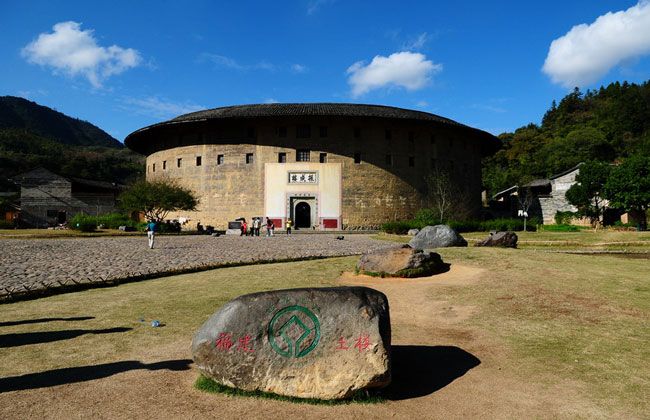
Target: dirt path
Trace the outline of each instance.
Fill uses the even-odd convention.
[[[75,378],[87,378],[82,382],[68,383],[65,372],[37,375],[31,380],[60,385],[0,393],[0,418],[103,419],[292,419],[430,419],[489,418],[493,419],[538,418],[596,418],[604,416],[590,405],[582,402],[570,384],[540,385],[535,378],[526,379],[516,374],[508,359],[508,349],[484,332],[468,327],[466,321],[479,310],[472,306],[459,306],[445,299],[445,288],[468,287],[488,280],[484,270],[454,265],[449,272],[429,278],[412,280],[374,278],[344,274],[340,280],[340,284],[370,286],[383,292],[389,297],[393,335],[394,381],[389,393],[391,398],[385,403],[370,405],[319,406],[209,394],[195,390],[192,386],[198,375],[191,363],[188,340],[171,343],[167,346],[144,349],[139,353],[127,355],[121,360],[99,366],[88,371],[74,372]]]

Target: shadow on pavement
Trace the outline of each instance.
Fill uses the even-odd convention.
[[[480,360],[473,355],[455,346],[403,346],[397,345],[392,347],[392,382],[382,393],[390,400],[402,400],[424,396],[432,393],[446,386],[480,364]]]
[[[11,326],[29,324],[40,323],[56,321],[80,321],[93,319],[96,317],[89,316],[84,317],[56,318],[44,318],[14,321],[0,322],[0,327],[4,327]]]
[[[151,371],[163,369],[177,371],[186,370],[190,369],[191,359],[182,359],[165,361],[148,364],[144,364],[138,361],[125,361],[95,365],[60,369],[52,370],[44,372],[4,378],[0,378],[0,393],[14,391],[42,388],[55,386],[72,383],[84,382],[107,377],[120,373],[132,370],[146,369]]]
[[[38,332],[18,333],[6,334],[0,335],[0,348],[16,347],[26,345],[51,342],[75,338],[82,335],[89,334],[101,334],[127,332],[133,328],[123,327],[95,330],[72,330],[52,331]]]

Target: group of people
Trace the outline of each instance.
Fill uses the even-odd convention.
[[[240,236],[260,236],[260,229],[262,228],[263,222],[261,217],[254,217],[249,228],[249,226],[245,219],[241,219]],[[145,228],[149,242],[149,248],[153,249],[155,240],[155,232],[160,229],[154,221],[149,221]],[[266,236],[274,236],[274,232],[275,226],[272,219],[267,217],[267,221],[264,226],[266,229]],[[171,228],[171,232],[177,227],[180,232],[180,223],[175,220],[172,222],[166,221],[168,229]],[[285,223],[287,236],[291,234],[293,223],[292,219],[288,218]],[[197,224],[197,232],[203,232],[204,228],[199,221]],[[210,225],[208,228],[212,228]]]
[[[250,227],[245,219],[241,219],[240,236],[260,236],[260,229],[263,225],[262,218],[258,217],[253,217]],[[266,236],[274,236],[274,232],[275,226],[272,219],[267,217],[267,221],[264,226],[266,229]],[[286,234],[291,235],[292,220],[289,218],[286,222]]]

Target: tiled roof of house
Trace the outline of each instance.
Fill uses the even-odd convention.
[[[133,150],[145,153],[142,143],[152,129],[179,124],[213,120],[229,120],[261,118],[308,116],[374,118],[396,119],[438,123],[472,131],[475,135],[487,138],[485,142],[488,150],[496,150],[500,147],[501,143],[497,138],[487,132],[464,125],[450,119],[433,114],[425,112],[387,106],[343,103],[274,103],[270,104],[257,104],[223,107],[194,112],[182,115],[165,122],[154,124],[136,131],[127,136],[124,141],[125,145]]]

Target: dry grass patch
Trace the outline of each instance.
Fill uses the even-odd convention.
[[[142,407],[129,417],[152,418],[179,407],[187,418],[208,418],[218,406],[231,416],[243,409],[249,418],[283,418],[300,417],[335,418],[424,418],[434,413],[443,418],[544,418],[645,418],[650,410],[647,391],[650,387],[650,282],[648,260],[546,253],[523,249],[469,248],[436,249],[452,270],[431,280],[404,280],[390,286],[389,279],[350,280],[398,293],[409,287],[401,306],[392,305],[394,343],[404,348],[418,345],[432,353],[439,346],[449,346],[480,360],[481,364],[439,389],[408,399],[371,406],[305,407],[284,402],[204,394],[191,388],[198,375],[191,371],[175,376],[176,372],[158,371],[161,360],[188,365],[190,339],[203,322],[225,302],[242,294],[273,289],[338,285],[339,274],[352,271],[358,257],[226,268],[56,296],[30,301],[0,305],[0,391],[5,379],[22,375],[47,373],[57,369],[131,366],[130,371],[83,383],[0,394],[0,416],[21,417],[23,412],[16,408],[35,405],[36,410],[62,410],[62,398],[78,416],[94,417],[86,408],[86,386],[106,418],[120,417],[124,410]],[[178,397],[180,401],[160,402],[155,396],[145,402],[139,393],[142,385]],[[136,395],[126,403],[115,397],[132,392]],[[165,327],[151,328],[148,322],[158,319]],[[106,400],[93,396],[98,392],[114,396]]]

